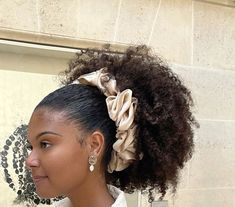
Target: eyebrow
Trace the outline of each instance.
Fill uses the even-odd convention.
[[[36,137],[36,141],[38,139],[42,136],[48,134],[50,134],[62,137],[63,136],[59,134],[51,131],[46,131],[39,133]]]

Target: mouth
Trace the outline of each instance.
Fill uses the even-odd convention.
[[[35,184],[36,184],[48,178],[48,176],[33,176],[33,180]]]

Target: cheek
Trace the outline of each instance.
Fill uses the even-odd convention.
[[[83,183],[88,173],[88,159],[86,154],[83,150],[76,148],[68,148],[71,150],[65,150],[64,146],[63,149],[58,148],[51,152],[47,159],[45,159],[44,163],[42,163],[44,169],[52,185],[59,189],[63,190],[63,191],[80,184]]]

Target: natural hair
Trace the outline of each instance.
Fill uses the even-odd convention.
[[[138,103],[134,121],[137,127],[135,134],[136,146],[136,159],[129,167],[122,171],[115,171],[112,173],[105,172],[107,183],[114,185],[127,193],[131,193],[138,189],[142,191],[147,190],[149,197],[149,201],[153,201],[155,191],[161,194],[162,199],[170,186],[175,193],[178,181],[179,171],[192,156],[194,146],[193,137],[193,128],[198,125],[192,114],[191,109],[193,102],[190,91],[184,85],[177,75],[159,58],[151,53],[150,49],[147,46],[141,45],[140,46],[130,47],[123,53],[113,53],[106,49],[101,50],[85,49],[80,50],[75,57],[70,63],[68,68],[63,74],[63,80],[62,82],[65,86],[46,97],[37,107],[46,106],[54,110],[64,110],[68,118],[84,128],[89,132],[99,129],[104,134],[105,140],[105,149],[103,162],[106,169],[111,157],[112,146],[115,141],[115,137],[116,129],[114,121],[109,118],[105,101],[105,97],[96,87],[77,84],[71,84],[80,76],[100,69],[106,67],[109,73],[115,77],[119,90],[132,89],[134,97],[138,98]],[[140,161],[138,157],[143,152],[143,157]]]

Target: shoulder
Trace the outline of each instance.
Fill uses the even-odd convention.
[[[125,196],[124,192],[114,186],[110,185],[108,185],[108,188],[110,193],[115,200],[115,201],[111,207],[127,207],[126,199]]]
[[[65,198],[61,200],[57,202],[56,202],[54,206],[57,207],[72,207],[72,205],[69,199],[70,198]]]

